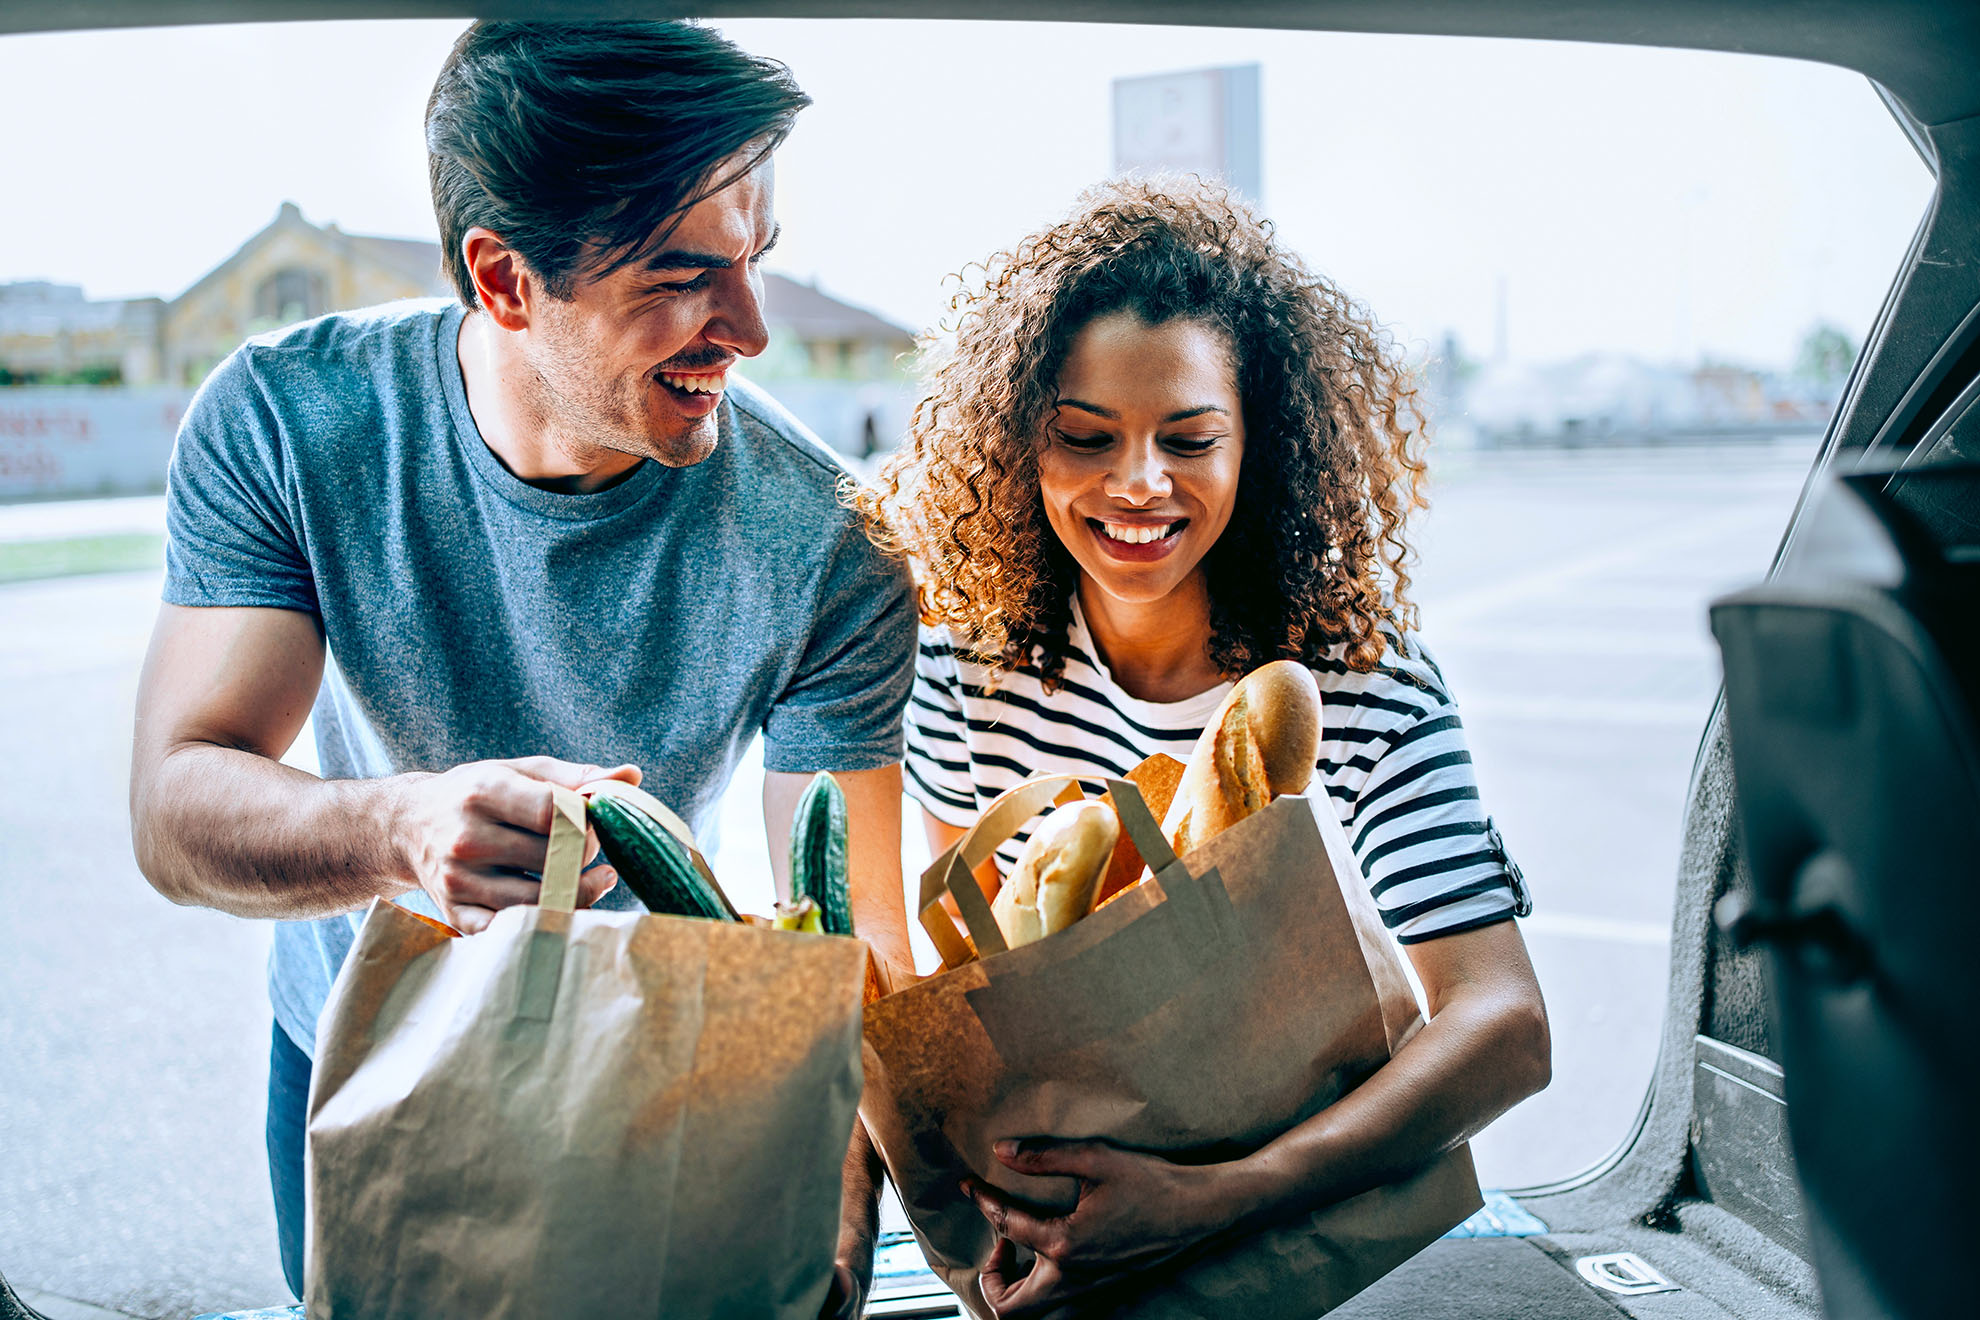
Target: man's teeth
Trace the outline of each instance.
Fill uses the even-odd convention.
[[[726,381],[726,373],[691,375],[681,375],[662,372],[660,378],[668,385],[685,392],[696,393],[719,393],[724,389]]]
[[[1128,525],[1102,521],[1101,526],[1104,533],[1109,539],[1132,544],[1148,543],[1167,537],[1178,524],[1172,523],[1157,525]]]

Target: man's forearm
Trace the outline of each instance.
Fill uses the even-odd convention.
[[[175,902],[210,907],[245,917],[303,919],[352,910],[375,896],[401,893],[414,883],[390,830],[400,780],[322,780],[252,752],[205,743],[188,743],[161,754],[139,779],[132,801],[133,842],[140,869],[157,889]]]
[[[851,1142],[843,1167],[841,1226],[835,1255],[837,1264],[845,1268],[857,1285],[860,1302],[870,1289],[873,1261],[879,1226],[879,1196],[884,1173],[884,1165],[862,1121],[855,1119]]]

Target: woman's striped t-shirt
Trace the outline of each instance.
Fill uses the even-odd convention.
[[[1375,671],[1359,674],[1330,656],[1312,667],[1322,693],[1323,727],[1315,792],[1323,783],[1387,925],[1405,945],[1490,924],[1529,911],[1527,889],[1481,804],[1458,714],[1436,666],[1414,635],[1392,636],[1390,648]],[[1194,742],[1229,690],[1229,683],[1176,703],[1136,700],[1115,683],[1098,657],[1076,603],[1069,632],[1070,654],[1059,689],[1047,695],[1033,666],[997,677],[955,650],[945,629],[923,629],[906,726],[906,790],[937,820],[966,827],[995,796],[1035,773],[1077,775],[1093,793],[1157,751],[1187,762]],[[1000,868],[1008,874],[1028,831],[999,849]]]

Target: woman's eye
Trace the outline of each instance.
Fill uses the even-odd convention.
[[[1162,442],[1170,449],[1181,454],[1192,455],[1205,453],[1214,447],[1218,442],[1219,437],[1171,437]]]
[[[1059,431],[1056,434],[1060,442],[1071,448],[1079,450],[1096,450],[1111,442],[1111,437],[1103,434],[1095,435],[1085,435]]]

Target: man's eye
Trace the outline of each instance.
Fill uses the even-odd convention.
[[[648,294],[684,294],[698,291],[706,286],[710,277],[706,271],[688,280],[659,283],[649,288]]]

